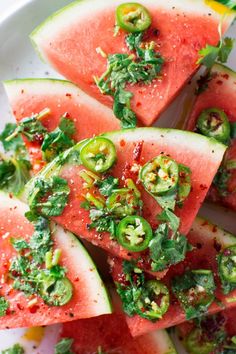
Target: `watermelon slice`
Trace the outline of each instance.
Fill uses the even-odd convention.
[[[227,115],[230,123],[235,124],[236,120],[236,72],[235,72],[224,66],[217,64],[212,68],[210,75],[204,85],[208,85],[202,93],[198,95],[187,124],[186,128],[190,130],[195,130],[197,119],[202,111],[209,108],[217,108],[223,110]],[[221,194],[218,188],[213,183],[209,196],[212,201],[222,204],[236,211],[236,170],[234,169],[228,171],[228,176],[225,187],[225,191]],[[236,159],[236,138],[232,139],[224,161],[224,166],[227,166],[227,161],[231,161]]]
[[[46,108],[50,108],[50,114],[44,118],[43,123],[48,131],[52,131],[58,126],[60,118],[66,113],[75,122],[76,132],[73,138],[76,142],[86,138],[91,137],[95,134],[99,134],[107,131],[119,129],[120,123],[114,116],[111,110],[87,95],[73,84],[67,81],[51,79],[18,79],[20,80],[5,81],[4,86],[7,93],[12,111],[15,117],[18,122],[24,118],[29,117],[40,112]],[[39,143],[25,140],[31,159],[34,171],[35,172],[41,169],[44,164]]]
[[[76,354],[93,353],[97,353],[98,348],[107,353],[138,354],[176,354],[176,351],[171,340],[166,331],[162,330],[157,331],[138,337],[134,339],[131,335],[125,320],[124,314],[120,312],[117,308],[116,312],[110,315],[105,315],[90,319],[79,320],[63,324],[61,335],[61,338],[71,338],[74,340],[72,348]],[[112,295],[115,308],[117,307],[117,301],[112,292]]]
[[[222,308],[231,308],[236,306],[236,290],[234,290],[227,295],[223,294],[217,268],[216,256],[222,250],[228,247],[236,244],[236,237],[220,229],[214,225],[203,219],[197,218],[194,223],[191,230],[188,235],[188,239],[195,249],[187,254],[185,261],[182,262],[170,268],[167,274],[162,280],[169,288],[170,286],[171,279],[177,275],[185,274],[186,269],[211,269],[214,274],[217,287],[216,294],[217,302],[213,302],[208,309],[208,313],[213,314],[222,310]],[[161,319],[154,323],[137,315],[133,317],[126,317],[127,323],[133,336],[139,336],[154,330],[173,326],[186,321],[185,313],[176,299],[173,294],[170,294],[170,305],[168,310]],[[120,282],[124,279],[122,276],[122,261],[116,259],[116,260],[110,260],[114,280]]]
[[[67,270],[67,276],[73,285],[73,295],[71,300],[64,306],[49,306],[44,303],[43,300],[35,295],[31,298],[27,297],[21,292],[12,288],[12,281],[8,276],[10,260],[17,254],[11,243],[11,238],[18,238],[26,240],[33,234],[33,224],[28,222],[24,215],[28,208],[25,204],[0,191],[0,244],[1,262],[0,266],[1,286],[1,295],[10,303],[5,316],[0,317],[0,329],[10,328],[38,326],[68,321],[80,318],[86,318],[111,313],[111,306],[106,289],[102,281],[92,260],[86,250],[75,236],[65,231],[59,226],[55,226],[53,233],[54,246],[62,250],[60,262]],[[30,306],[32,298],[34,299],[34,305]]]
[[[141,122],[145,125],[150,125],[155,121],[197,69],[198,51],[207,44],[215,45],[219,42],[218,25],[222,14],[228,11],[225,7],[215,2],[206,2],[202,0],[193,1],[189,0],[170,0],[166,1],[158,0],[154,2],[147,0],[140,0],[139,3],[145,6],[151,14],[152,20],[152,27],[147,33],[148,40],[156,42],[158,49],[165,60],[165,64],[160,76],[149,85],[138,84],[128,88],[134,95],[131,106]],[[111,98],[100,93],[94,81],[94,76],[100,77],[106,70],[106,58],[98,53],[98,47],[107,54],[122,53],[128,52],[125,42],[126,33],[120,30],[118,35],[114,37],[115,11],[118,5],[125,2],[121,0],[106,1],[102,0],[86,0],[84,1],[76,1],[51,16],[31,33],[31,39],[36,49],[44,61],[48,62],[61,74],[81,87],[85,92],[111,107],[112,103]],[[233,18],[228,12],[223,25],[223,32],[228,28]]]
[[[137,128],[137,129],[108,133],[103,136],[109,139],[115,144],[117,156],[117,162],[111,171],[112,175],[121,179],[132,178],[135,182],[138,177],[139,166],[144,164],[148,161],[162,152],[166,155],[169,155],[178,162],[188,166],[192,171],[191,184],[192,188],[188,198],[184,202],[182,208],[177,208],[176,213],[181,218],[180,232],[186,235],[189,231],[193,221],[206,195],[208,189],[222,159],[225,150],[225,146],[216,142],[214,139],[208,139],[200,135],[189,132],[168,129],[146,128]],[[81,203],[84,202],[84,181],[80,176],[80,171],[85,169],[83,165],[68,163],[61,167],[60,164],[61,158],[59,157],[46,167],[41,173],[42,178],[46,178],[52,174],[58,173],[63,178],[67,180],[71,191],[68,204],[60,216],[55,217],[55,221],[72,232],[91,242],[95,245],[101,247],[115,255],[126,259],[139,258],[141,254],[140,267],[150,270],[150,258],[146,251],[141,253],[135,252],[130,252],[119,245],[115,239],[111,240],[109,233],[95,231],[95,229],[90,229],[86,226],[91,222],[89,216],[89,211],[81,207]],[[158,223],[156,216],[160,213],[161,209],[153,197],[144,190],[140,183],[141,198],[144,204],[143,211],[144,218],[146,218],[154,229]],[[32,187],[33,179],[28,185],[26,189],[26,195]],[[81,145],[79,144],[71,149],[76,152]]]
[[[202,319],[199,326],[197,327],[195,322],[193,321],[186,322],[176,327],[176,333],[179,339],[190,354],[202,354],[203,347],[209,349],[203,352],[206,354],[217,354],[219,353],[232,354],[236,352],[236,346],[234,342],[232,342],[232,337],[236,335],[236,322],[235,324],[236,309],[230,309],[232,308],[222,311],[216,315],[208,316]],[[199,343],[202,346],[199,349]],[[226,351],[219,351],[224,349]]]

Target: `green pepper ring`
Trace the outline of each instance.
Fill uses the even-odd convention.
[[[70,281],[67,277],[63,277],[62,279],[54,280],[53,279],[50,285],[50,281],[48,285],[49,286],[44,286],[44,283],[40,289],[40,295],[48,305],[53,306],[62,306],[66,304],[71,300],[73,293],[73,287]],[[52,287],[52,289],[50,292],[50,287]]]
[[[116,10],[116,22],[119,27],[128,32],[135,33],[144,31],[150,27],[151,23],[151,17],[149,12],[145,7],[140,4],[136,3],[125,3],[120,5],[119,5]]]
[[[145,164],[140,171],[139,177],[143,184],[145,188],[151,195],[158,196],[164,195],[171,192],[177,188],[179,177],[179,169],[178,165],[174,160],[167,156],[160,154]],[[163,171],[163,176],[160,176],[160,171]],[[163,169],[165,166],[165,172]]]
[[[147,305],[147,304],[144,305],[142,301],[146,299],[140,299],[136,306],[137,307],[136,311],[140,316],[149,320],[157,320],[163,317],[163,316],[167,311],[169,307],[170,301],[169,291],[165,284],[164,284],[158,280],[150,280],[145,283],[144,287],[149,293],[151,297],[162,296],[162,297],[158,306],[155,300],[151,300],[157,305],[153,308],[155,309],[147,310],[149,309],[144,310]],[[152,304],[148,306],[154,306]]]
[[[80,153],[80,158],[84,166],[93,172],[98,173],[104,173],[112,167],[116,160],[116,150],[115,146],[112,141],[106,138],[102,137],[96,137],[89,140],[86,144],[82,146]],[[96,156],[101,155],[100,159],[96,160]],[[105,161],[102,160],[105,159]]]
[[[219,261],[219,270],[220,274],[225,281],[231,283],[236,283],[236,245],[224,249],[220,256]],[[234,265],[233,269],[229,269],[229,262],[233,262],[235,264]],[[227,251],[230,254],[228,255],[227,256]],[[233,257],[234,259],[231,258]]]
[[[118,225],[117,230],[116,236],[119,243],[121,245],[126,249],[133,252],[139,252],[143,251],[148,248],[150,242],[153,236],[152,229],[149,223],[143,218],[139,216],[128,216],[123,219],[122,219]],[[127,229],[129,225],[134,225],[132,226],[139,228],[141,225],[141,231],[144,232],[144,235],[142,234],[140,239],[144,238],[143,239],[140,243],[134,244],[127,238]],[[132,231],[133,231],[134,237],[134,242],[135,240],[135,236],[138,241],[139,237],[135,235],[135,229],[133,230],[131,228],[130,235],[131,233],[130,239],[132,236]]]
[[[210,342],[206,341],[204,343],[201,339],[202,332],[200,328],[195,328],[190,332],[185,341],[185,344],[187,349],[189,353],[194,354],[209,354],[213,351],[215,347],[215,343],[214,342]]]
[[[230,137],[230,124],[228,118],[228,117],[225,113],[225,112],[217,108],[210,108],[202,111],[198,117],[196,126],[202,134],[206,136],[215,138],[217,140],[222,143],[226,143],[229,141]]]
[[[122,189],[113,190],[112,194],[107,198],[106,203],[107,208],[114,214],[119,217],[123,217],[135,214],[137,212],[138,204],[138,199],[134,192],[131,189],[127,188],[120,188]],[[131,199],[133,199],[131,204],[127,199],[128,196]],[[122,205],[122,202],[125,202],[126,205]],[[120,206],[118,205],[121,204]]]

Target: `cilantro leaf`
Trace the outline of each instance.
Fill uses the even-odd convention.
[[[154,236],[149,245],[150,257],[152,261],[151,265],[153,271],[160,271],[165,269],[171,265],[176,264],[185,259],[185,256],[188,249],[188,242],[185,236],[178,233],[171,238],[169,238],[169,229],[167,224],[162,224],[154,231]]]
[[[108,232],[112,235],[110,236],[115,236],[115,232],[116,226],[115,218],[111,215],[106,212],[106,210],[102,210],[92,209],[90,211],[90,218],[92,222],[92,223],[89,224],[89,229],[96,229],[97,232]]]
[[[45,254],[49,251],[53,244],[51,237],[51,233],[48,220],[42,217],[38,217],[37,221],[35,222],[34,223],[34,232],[30,239],[29,243],[29,247],[31,250],[31,254],[35,262],[39,264],[43,262],[45,258]]]
[[[5,152],[9,152],[23,155],[26,155],[26,151],[23,140],[22,139],[20,136],[18,136],[8,142],[5,139],[14,132],[17,127],[17,125],[12,123],[7,123],[5,126],[4,130],[1,132],[0,136],[0,140],[2,143]]]
[[[29,248],[29,245],[25,240],[21,239],[17,239],[11,238],[11,243],[16,250],[19,251]]]
[[[96,186],[99,188],[99,192],[104,196],[109,196],[112,194],[113,190],[118,188],[119,183],[119,179],[112,176],[108,176],[107,178],[101,180],[97,180],[96,182]]]
[[[210,69],[214,64],[217,61],[224,63],[226,63],[231,52],[232,51],[235,40],[231,38],[227,37],[227,38],[222,39],[217,46],[212,46],[207,44],[205,48],[203,48],[199,51],[200,57],[197,62],[197,64],[202,64],[206,66],[206,67]]]
[[[60,121],[59,127],[54,130],[54,131],[46,133],[41,148],[43,152],[43,158],[47,161],[51,161],[57,155],[73,146],[75,143],[73,139],[72,140],[72,136],[75,132],[75,125],[73,121],[72,120],[65,117],[62,117]]]
[[[158,219],[161,221],[168,222],[173,233],[176,233],[178,229],[180,224],[180,220],[173,212],[168,209],[164,209],[161,214],[158,215]]]
[[[1,354],[24,354],[25,352],[24,348],[19,344],[17,344],[19,343],[15,344],[10,348],[6,349],[2,351],[1,350]]]
[[[71,350],[72,345],[74,340],[70,338],[64,338],[60,340],[55,346],[54,354],[71,354],[75,353]]]
[[[0,317],[2,317],[6,315],[6,312],[9,307],[9,304],[7,300],[2,296],[0,296]]]
[[[30,170],[31,166],[28,160],[23,159],[21,158],[17,159],[12,157],[11,159],[4,158],[3,155],[1,159],[0,157],[0,189],[4,190],[8,192],[12,192],[13,194],[18,195],[30,178]]]
[[[53,176],[53,177],[46,179],[40,177],[36,178],[33,184],[31,193],[29,193],[29,198],[28,200],[31,211],[37,214],[48,217],[51,216],[56,216],[61,215],[68,201],[68,198],[70,193],[70,189],[66,180],[62,178],[57,176]]]

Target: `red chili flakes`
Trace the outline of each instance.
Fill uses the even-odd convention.
[[[217,232],[217,226],[213,225],[212,230],[213,233]]]
[[[78,282],[80,280],[79,277],[77,277],[73,280],[76,282]]]
[[[34,314],[35,313],[38,311],[39,307],[38,305],[35,305],[29,308],[30,313]]]
[[[214,244],[213,245],[216,251],[219,252],[221,251],[221,244],[216,241],[218,240],[214,239]]]
[[[208,187],[206,185],[202,184],[200,184],[200,189],[202,190],[206,190]]]
[[[139,107],[143,104],[141,102],[137,102],[136,107]]]
[[[139,162],[141,157],[143,145],[144,141],[140,141],[142,142],[138,142],[135,146],[134,150],[133,151],[133,157],[134,161]]]
[[[72,95],[70,93],[66,93],[66,97],[71,97]]]
[[[219,85],[222,85],[223,83],[223,81],[222,80],[218,80],[216,83]]]
[[[123,147],[127,144],[126,143],[123,139],[120,141],[120,146]]]
[[[19,303],[16,304],[16,305],[19,310],[24,310],[24,307]]]
[[[229,79],[229,75],[227,74],[223,74],[222,77],[227,80]]]
[[[65,118],[70,118],[70,114],[68,112],[64,112],[66,113],[62,116]],[[67,95],[67,94],[66,93],[66,95]]]

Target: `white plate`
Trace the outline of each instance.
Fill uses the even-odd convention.
[[[54,11],[71,2],[68,0],[37,0],[33,1],[27,0],[15,1],[15,10],[10,9],[7,15],[0,19],[0,81],[8,79],[32,77],[61,77],[49,67],[41,62],[35,53],[28,38],[32,30]],[[45,330],[44,338],[40,343],[35,339],[40,336],[38,331],[27,333],[31,340],[27,340],[25,336],[25,329],[16,330],[0,331],[0,351],[8,347],[17,342],[22,342],[26,349],[26,354],[49,354],[53,353],[53,346],[56,340],[58,330],[59,326],[51,326]],[[234,220],[235,215],[232,213],[214,206],[205,205],[202,210],[201,214],[209,217],[212,221],[236,234],[236,224]],[[190,91],[189,86],[161,117],[157,124],[159,126],[174,126],[178,120],[182,115],[182,107]],[[0,82],[0,131],[7,121],[13,120],[4,90]],[[236,70],[236,48],[230,58],[228,65]],[[236,23],[230,30],[228,35],[236,37]],[[37,349],[32,348],[36,345]]]

